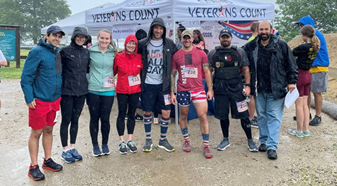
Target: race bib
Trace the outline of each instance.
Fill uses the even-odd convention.
[[[171,95],[168,94],[164,95],[164,99],[165,105],[170,105],[171,103],[170,96]]]
[[[104,80],[104,87],[107,88],[111,88],[115,87],[115,84],[114,77],[105,77]]]
[[[248,110],[248,105],[246,101],[247,100],[244,100],[240,102],[236,102],[237,109],[239,113],[243,112]]]
[[[198,76],[198,72],[197,68],[193,67],[185,67],[184,73],[186,78],[197,78]]]
[[[55,118],[53,122],[57,122],[59,115],[60,111],[56,111],[56,113]]]
[[[130,86],[132,86],[141,84],[140,77],[139,73],[138,75],[130,76],[128,76],[129,87]]]

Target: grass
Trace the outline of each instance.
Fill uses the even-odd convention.
[[[20,56],[28,56],[28,54],[30,50],[28,49],[20,49]]]
[[[25,60],[20,60],[20,68],[16,68],[16,62],[14,61],[10,61],[10,67],[1,67],[1,70],[0,75],[2,79],[20,79],[21,77],[21,75]]]

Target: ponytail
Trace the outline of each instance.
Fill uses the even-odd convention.
[[[317,53],[318,53],[318,52],[320,48],[320,41],[317,36],[314,35],[311,39],[311,44],[314,52]]]

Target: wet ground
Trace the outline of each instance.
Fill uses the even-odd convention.
[[[1,146],[0,157],[0,185],[175,185],[307,185],[337,185],[337,122],[326,115],[322,115],[323,123],[317,127],[310,127],[311,137],[299,138],[287,134],[287,129],[296,125],[292,118],[294,114],[294,105],[289,109],[285,109],[283,121],[279,137],[280,142],[278,151],[279,158],[274,161],[267,159],[266,153],[253,153],[248,151],[246,138],[238,120],[230,120],[230,138],[231,146],[224,151],[216,151],[216,146],[223,138],[218,120],[211,116],[208,117],[210,125],[210,142],[214,155],[213,159],[204,159],[202,152],[202,141],[198,120],[191,120],[189,126],[189,132],[191,140],[192,151],[188,153],[183,152],[181,148],[182,142],[182,134],[175,132],[175,123],[173,118],[168,130],[168,138],[170,143],[177,148],[175,152],[168,153],[161,149],[156,148],[160,133],[158,125],[152,126],[152,134],[155,147],[150,153],[139,152],[134,154],[120,155],[118,151],[118,138],[115,124],[117,112],[115,101],[111,116],[111,129],[109,143],[111,155],[96,158],[91,155],[92,148],[89,131],[89,115],[87,106],[84,107],[80,120],[80,127],[76,145],[78,150],[83,155],[83,161],[70,164],[63,163],[60,157],[62,149],[59,134],[59,121],[54,127],[54,140],[52,154],[54,160],[62,164],[64,169],[59,172],[54,172],[43,170],[47,179],[35,183],[27,176],[28,168],[30,162],[27,144],[30,133],[28,125],[28,112],[18,80],[3,80],[0,86],[0,92],[2,103],[0,129],[0,142]],[[140,151],[144,143],[145,136],[142,122],[137,122],[134,134],[134,141]],[[258,129],[252,129],[254,141],[258,143]],[[43,152],[42,145],[40,145],[39,154],[39,163],[42,164]]]

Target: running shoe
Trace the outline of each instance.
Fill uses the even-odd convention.
[[[110,153],[109,149],[107,144],[103,144],[102,147],[102,155],[109,155]]]
[[[75,148],[71,148],[70,151],[75,160],[75,161],[79,161],[82,160],[82,157]]]
[[[184,139],[184,143],[182,149],[184,150],[182,151],[189,152],[191,151],[190,142],[189,140]]]
[[[162,139],[164,140],[159,140],[159,142],[158,147],[164,149],[168,152],[172,152],[175,151],[174,147],[171,145],[169,143],[167,139]]]
[[[63,160],[67,163],[71,163],[75,162],[75,159],[71,153],[70,149],[69,149],[65,151],[62,151],[61,158]]]
[[[28,176],[32,178],[35,181],[37,181],[45,179],[45,178],[44,174],[40,171],[39,166],[37,165],[32,166],[30,165],[28,173]]]
[[[250,152],[258,152],[258,148],[253,140],[254,139],[248,139],[248,148]]]
[[[98,145],[95,145],[93,148],[93,155],[94,157],[98,157],[98,156],[102,155],[102,153]]]
[[[288,129],[288,133],[295,136],[302,138],[304,136],[302,131],[297,131],[297,129],[295,128],[291,129]]]
[[[134,142],[133,141],[129,141],[128,140],[127,145],[131,153],[136,153],[137,152],[137,148]]]
[[[145,144],[143,147],[143,151],[146,152],[150,152],[151,151],[153,146],[152,139],[146,139]]]
[[[47,169],[53,171],[53,172],[57,172],[61,170],[62,170],[63,166],[62,168],[62,165],[56,163],[50,158],[47,160],[44,159],[44,162],[42,166],[43,169]]]
[[[227,137],[224,137],[224,138],[217,147],[218,150],[222,151],[226,149],[226,148],[230,146],[230,143]]]
[[[207,158],[208,159],[213,157],[213,153],[210,151],[209,146],[210,145],[204,145],[203,150],[204,150],[204,154],[205,158]]]
[[[123,142],[122,141],[119,145],[119,153],[123,155],[126,154],[127,154],[127,147],[125,143]]]
[[[153,120],[154,124],[159,124],[159,119],[158,118],[154,118]]]

